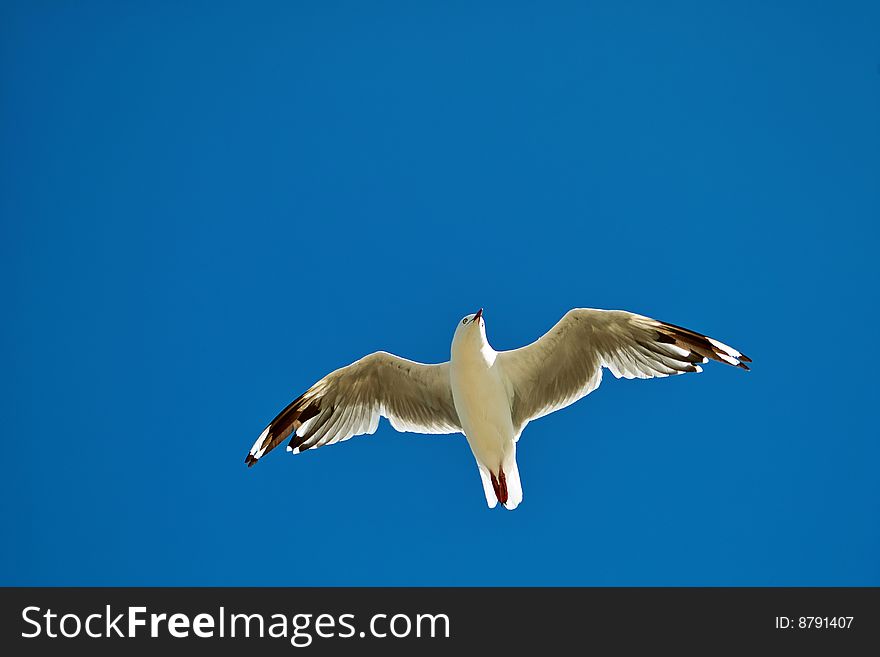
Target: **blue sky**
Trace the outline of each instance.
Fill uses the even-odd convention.
[[[871,345],[877,333],[877,220],[880,215],[880,7],[876,2],[610,3],[188,3],[5,2],[0,11],[0,277],[3,283],[2,441],[4,452],[0,584],[207,585],[479,584],[626,585],[880,585],[880,454]],[[384,421],[377,434],[295,457],[279,451],[248,470],[242,459],[267,420],[324,373],[380,348],[422,361],[445,361],[457,320],[483,306],[492,345],[509,349],[534,340],[572,306],[628,309],[693,328],[730,343],[755,359],[752,373],[714,365],[701,374],[654,381],[617,381],[611,377],[585,401],[528,426],[518,447],[525,501],[516,512],[489,511],[464,437],[397,434]]]

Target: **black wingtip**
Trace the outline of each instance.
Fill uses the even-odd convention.
[[[741,354],[739,357],[740,360],[745,362],[750,363],[752,362],[752,359],[746,356]]]
[[[295,451],[302,446],[307,437],[298,435],[294,432],[289,442],[287,447],[289,452],[299,453]]]
[[[746,371],[750,371],[750,368],[742,362],[738,362],[740,363],[737,363],[737,367],[744,369]]]
[[[254,458],[249,452],[245,460],[245,464],[250,468],[251,467],[256,463],[258,459]]]
[[[655,339],[659,342],[669,344],[674,344],[676,339],[660,331],[657,331],[657,336]]]

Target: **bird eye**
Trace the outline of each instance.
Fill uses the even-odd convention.
[[[468,320],[469,319],[465,318],[462,321],[462,323],[463,325],[467,324]]]

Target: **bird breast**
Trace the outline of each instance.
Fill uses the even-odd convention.
[[[451,362],[450,373],[453,398],[464,432],[477,459],[489,467],[494,467],[500,460],[509,445],[513,443],[514,434],[511,417],[510,401],[499,368],[482,357],[454,359]]]

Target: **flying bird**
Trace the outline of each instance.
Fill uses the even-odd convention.
[[[383,415],[397,431],[430,434],[464,433],[476,461],[489,508],[501,503],[506,509],[515,509],[524,498],[516,458],[516,443],[529,422],[572,404],[599,387],[603,366],[617,378],[652,378],[702,371],[700,364],[713,360],[746,370],[751,359],[717,340],[684,328],[625,311],[579,308],[568,311],[554,327],[532,344],[510,351],[496,351],[488,344],[482,309],[461,319],[452,338],[450,361],[439,364],[422,364],[380,350],[323,377],[277,415],[260,434],[244,461],[250,467],[289,437],[288,451],[297,453],[347,440],[353,436],[374,433]]]

